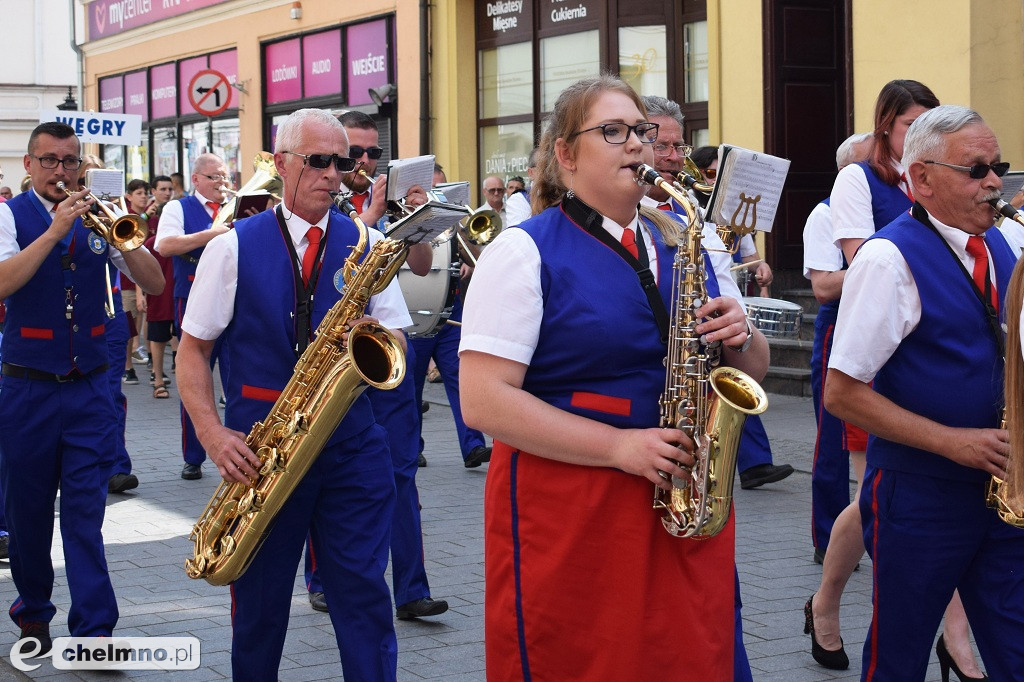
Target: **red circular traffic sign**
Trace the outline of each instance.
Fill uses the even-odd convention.
[[[198,113],[211,117],[221,113],[229,107],[231,96],[231,87],[226,75],[216,70],[206,69],[195,74],[189,84],[188,97],[191,104]]]

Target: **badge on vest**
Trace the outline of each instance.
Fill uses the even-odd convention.
[[[108,248],[107,242],[98,235],[90,232],[88,243],[91,250],[96,254],[101,255],[107,252]]]
[[[335,288],[338,292],[343,294],[345,287],[344,272],[344,268],[340,268],[342,269],[337,270],[333,277],[333,284]]]

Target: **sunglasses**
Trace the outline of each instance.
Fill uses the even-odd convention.
[[[309,155],[288,151],[282,153],[299,156],[303,158],[304,164],[308,163],[312,167],[318,169],[327,169],[331,164],[332,160],[337,171],[342,172],[351,172],[356,167],[356,160],[352,158],[339,156],[338,154],[313,154]]]
[[[381,158],[383,153],[383,149],[379,147],[370,147],[366,148],[352,144],[349,151],[349,156],[354,159],[359,159],[364,153],[372,160],[377,160]]]
[[[706,179],[715,179],[717,176],[717,169],[710,168],[702,170],[702,172]]]
[[[968,173],[969,177],[976,180],[984,179],[991,170],[997,177],[1002,177],[1006,174],[1010,167],[1010,162],[1001,162],[993,164],[975,164],[969,167],[957,165],[936,161],[925,160],[924,163],[944,166]]]

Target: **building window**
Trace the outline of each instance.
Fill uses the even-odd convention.
[[[599,31],[591,30],[541,39],[540,47],[541,110],[545,112],[551,111],[558,96],[566,87],[581,79],[596,76],[600,73]]]
[[[532,47],[531,43],[526,42],[500,46],[479,52],[479,68],[480,118],[492,118],[525,114],[530,115],[533,111],[533,78]]]
[[[504,179],[516,175],[525,176],[528,163],[528,157],[533,147],[533,122],[525,122],[481,127],[479,140],[481,180],[490,175],[498,175]]]
[[[668,94],[667,48],[666,28],[662,26],[635,26],[619,28],[618,36],[619,42],[619,73],[621,78],[631,85],[635,91],[643,95],[656,95],[664,97]]]

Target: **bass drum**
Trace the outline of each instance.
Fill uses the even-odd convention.
[[[413,326],[405,330],[410,337],[429,337],[437,334],[449,318],[452,312],[458,285],[460,266],[453,252],[454,239],[433,247],[433,256],[430,271],[427,275],[421,277],[413,273],[407,264],[403,264],[398,273],[398,281],[413,321]]]
[[[784,300],[762,297],[744,297],[743,301],[747,309],[747,316],[751,324],[762,332],[765,337],[774,338],[798,338],[802,320],[802,308],[797,304]]]

